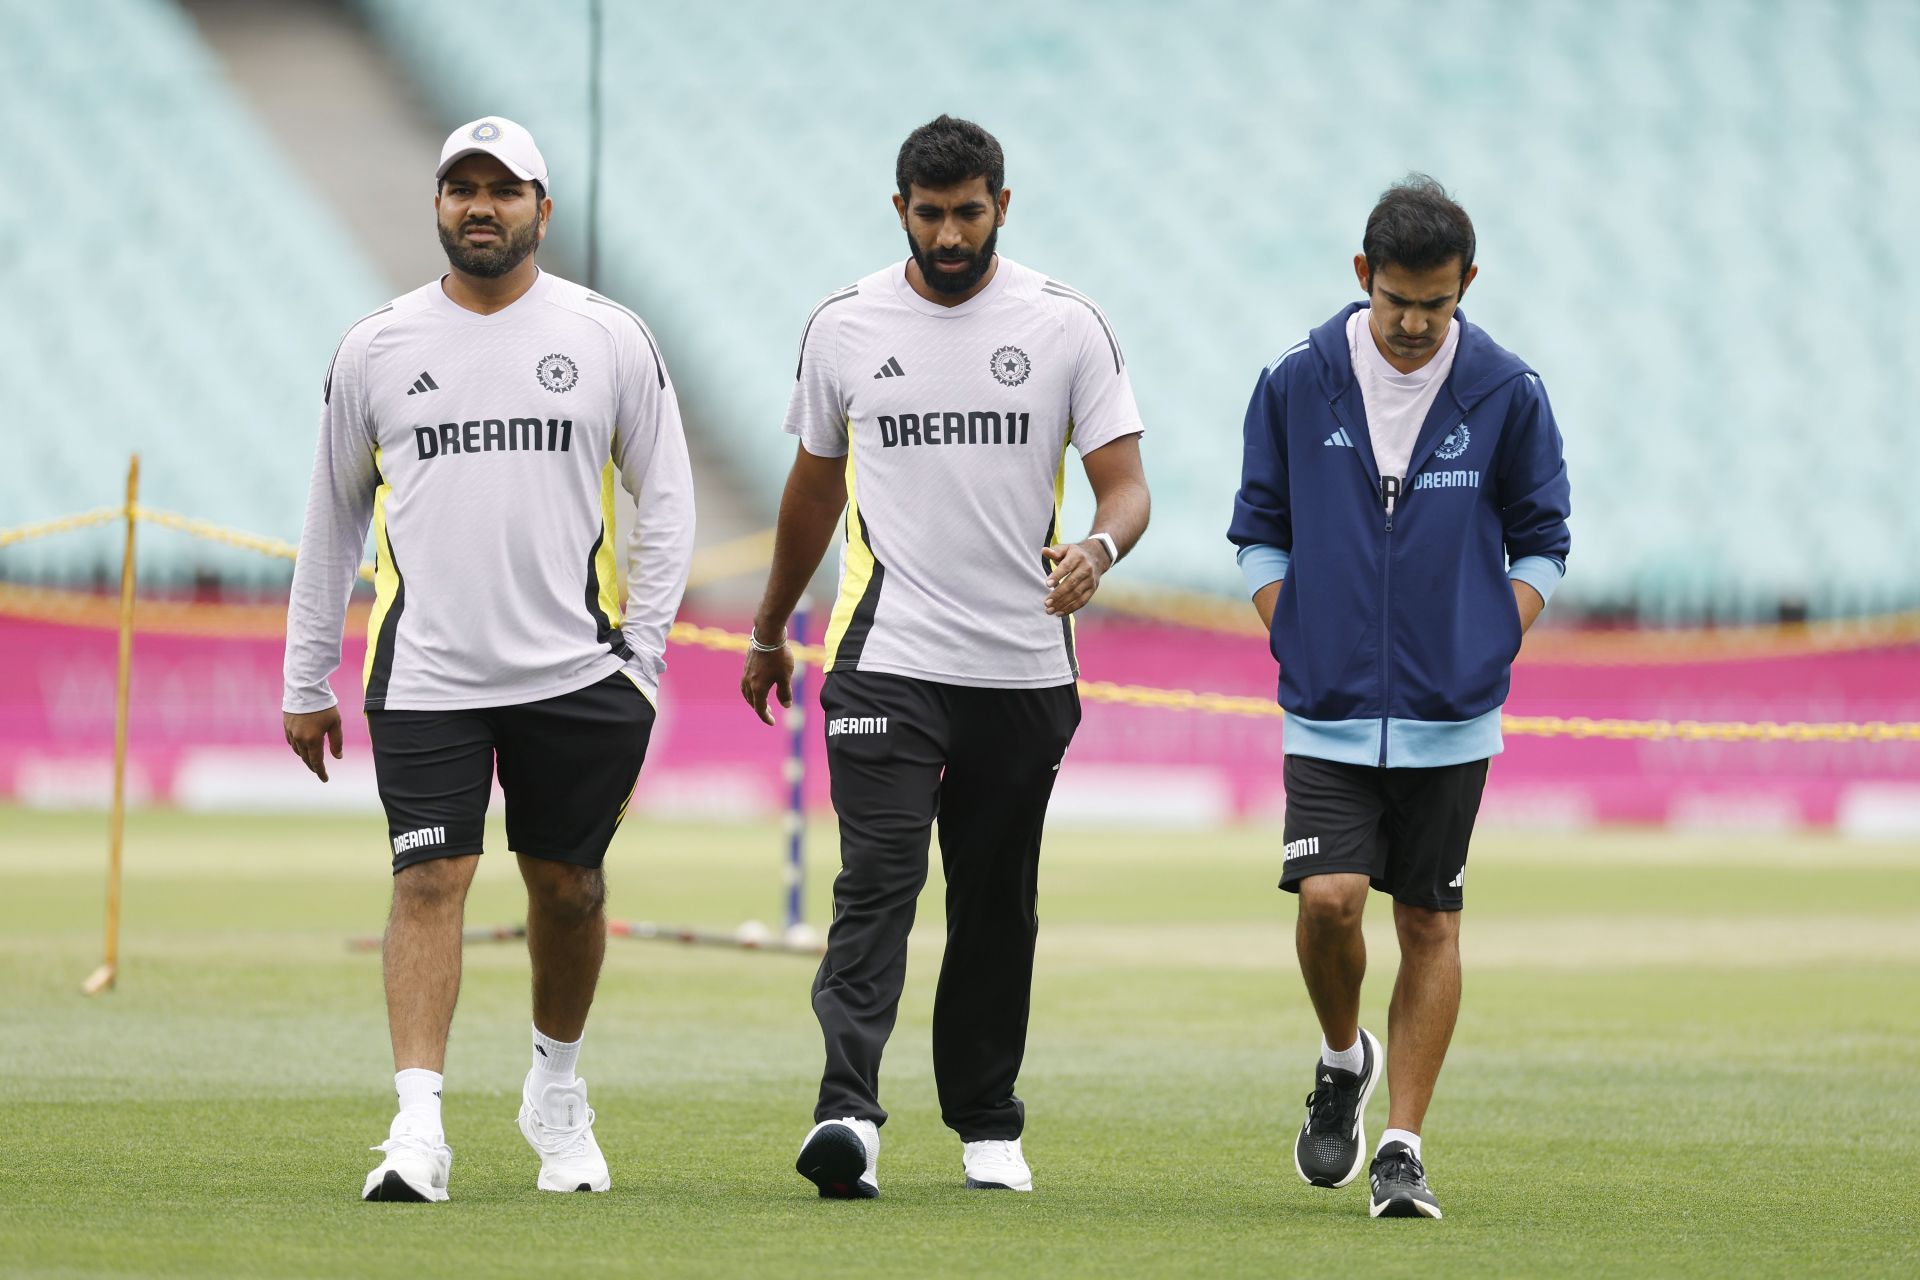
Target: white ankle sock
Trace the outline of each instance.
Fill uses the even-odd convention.
[[[545,1078],[542,1083],[571,1084],[576,1077],[576,1063],[583,1039],[570,1042],[558,1041],[545,1035],[535,1026],[532,1030],[532,1061],[534,1071]]]
[[[413,1119],[417,1125],[442,1133],[442,1107],[443,1073],[419,1068],[410,1068],[396,1072],[395,1083],[400,1113]]]
[[[1321,1055],[1322,1062],[1337,1069],[1357,1074],[1363,1069],[1365,1059],[1364,1048],[1360,1037],[1357,1033],[1352,1044],[1348,1049],[1335,1051],[1323,1036]]]
[[[1382,1134],[1376,1152],[1376,1156],[1380,1148],[1390,1143],[1396,1142],[1403,1143],[1411,1149],[1415,1158],[1423,1160],[1421,1138],[1419,1134],[1396,1128],[1388,1128]]]

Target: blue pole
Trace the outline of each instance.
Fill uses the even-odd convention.
[[[788,733],[788,753],[784,769],[789,788],[786,821],[786,898],[783,936],[791,936],[804,922],[805,862],[805,694],[804,665],[796,664],[791,684],[792,706],[784,712],[784,723]],[[803,600],[791,620],[790,635],[795,644],[805,644],[807,639],[808,604]]]

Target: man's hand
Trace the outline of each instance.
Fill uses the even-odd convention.
[[[323,741],[335,760],[341,759],[343,754],[342,722],[338,706],[310,713],[283,713],[283,727],[287,743],[306,765],[323,783],[328,781]]]
[[[782,707],[792,707],[791,684],[795,663],[783,629],[822,558],[847,505],[846,458],[815,455],[799,443],[780,506],[767,585],[752,625],[754,637],[782,638],[778,650],[748,651],[740,686],[742,696],[766,725],[776,723],[768,705],[769,690],[776,690]]]
[[[1106,569],[1111,567],[1104,546],[1091,539],[1080,543],[1060,544],[1043,548],[1042,557],[1055,565],[1047,579],[1048,593],[1045,599],[1045,612],[1050,615],[1064,617],[1075,612],[1091,600]]]
[[[768,704],[769,690],[775,691],[782,708],[792,707],[791,683],[795,664],[790,648],[784,642],[777,651],[750,650],[747,656],[740,688],[743,697],[765,724],[772,725],[776,722]]]

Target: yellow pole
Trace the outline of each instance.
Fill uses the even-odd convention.
[[[104,961],[83,984],[83,992],[90,996],[113,987],[116,981],[119,943],[125,806],[125,784],[136,571],[135,541],[140,457],[131,456],[127,480],[124,546],[119,623],[113,787],[110,819]]]

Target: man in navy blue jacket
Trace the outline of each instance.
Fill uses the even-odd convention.
[[[1425,1177],[1419,1133],[1452,1031],[1460,999],[1459,925],[1465,862],[1490,758],[1502,749],[1500,719],[1520,641],[1564,573],[1570,495],[1561,439],[1538,376],[1456,309],[1477,272],[1472,221],[1434,180],[1417,174],[1385,192],[1369,217],[1355,272],[1368,301],[1347,306],[1263,370],[1245,417],[1243,477],[1228,533],[1280,667],[1279,700],[1286,712],[1284,889],[1299,893],[1296,952],[1324,1037],[1295,1151],[1296,1170],[1313,1186],[1343,1187],[1357,1176],[1365,1149],[1364,1110],[1383,1069],[1380,1042],[1357,1022],[1366,955],[1360,925],[1369,887],[1392,894],[1401,959],[1387,1022],[1391,1115],[1370,1169],[1372,1216],[1442,1216]]]

